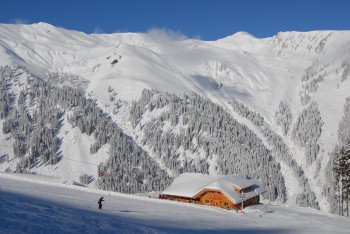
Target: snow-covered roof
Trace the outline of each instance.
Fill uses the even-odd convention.
[[[199,195],[203,190],[208,189],[220,190],[224,194],[235,203],[237,203],[241,201],[240,193],[236,192],[235,188],[242,189],[252,186],[252,189],[248,192],[244,193],[244,200],[251,198],[260,194],[264,192],[265,190],[261,184],[257,180],[253,179],[249,179],[245,177],[237,175],[210,175],[198,173],[183,173],[177,177],[169,187],[162,192],[162,194],[193,198]]]

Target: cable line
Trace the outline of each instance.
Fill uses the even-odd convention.
[[[97,164],[91,163],[83,161],[73,159],[67,158],[61,158],[61,160],[67,160],[83,163],[93,165],[100,166]]]
[[[99,164],[91,163],[83,161],[73,159],[62,157],[61,160],[67,160],[83,163],[93,165],[99,166]],[[12,146],[8,146],[6,145],[0,144],[0,146],[9,148],[13,148]]]
[[[13,148],[13,146],[9,146],[1,144],[0,145],[1,146],[9,148]]]

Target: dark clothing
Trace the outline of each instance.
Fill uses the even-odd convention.
[[[102,207],[102,201],[104,201],[102,196],[98,201],[99,209],[103,208]]]

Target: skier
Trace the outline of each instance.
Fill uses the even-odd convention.
[[[104,201],[103,197],[102,195],[98,201],[99,209],[102,209],[102,201]]]

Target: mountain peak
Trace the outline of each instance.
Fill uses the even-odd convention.
[[[44,22],[36,22],[38,23],[28,24],[30,25],[40,27],[47,28],[51,28],[56,27],[51,24]]]
[[[255,36],[245,31],[240,31],[235,33],[230,37],[247,37],[256,38]]]
[[[261,39],[257,38],[249,33],[244,31],[239,31],[234,34],[221,39],[217,40],[214,44],[219,47],[231,50],[233,49],[237,49],[249,52],[258,51],[259,51],[263,48],[264,44],[264,39]]]
[[[237,32],[233,34],[217,40],[218,41],[233,41],[249,39],[257,39],[256,37],[245,31],[241,31]]]

